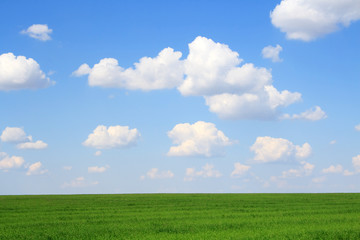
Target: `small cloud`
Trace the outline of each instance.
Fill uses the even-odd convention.
[[[340,165],[336,165],[338,166],[331,165],[330,167],[322,170],[323,173],[342,173],[343,171],[343,167]]]
[[[355,126],[355,130],[360,131],[360,124],[359,124]]]
[[[73,188],[84,187],[93,186],[98,184],[98,181],[90,182],[85,181],[85,178],[83,177],[79,177],[69,182],[65,182],[62,186],[62,188],[66,188],[70,187]]]
[[[33,164],[32,164],[28,167],[28,171],[27,171],[26,175],[30,176],[31,175],[40,175],[45,173],[49,171],[46,169],[42,169],[42,164],[41,162],[37,162]]]
[[[353,165],[356,171],[356,172],[360,172],[360,155],[358,155],[354,157],[353,156],[352,161]]]
[[[222,176],[222,174],[217,170],[215,170],[213,165],[207,163],[206,165],[202,167],[202,170],[198,171],[195,170],[195,168],[188,168],[186,169],[186,173],[184,179],[184,181],[192,181],[196,178],[198,177],[207,178],[218,178]]]
[[[109,167],[109,166],[102,167],[94,166],[92,167],[88,167],[88,172],[91,173],[102,173],[106,171]]]
[[[296,169],[290,169],[286,171],[283,171],[282,174],[281,178],[288,178],[301,177],[310,175],[315,167],[315,165],[309,163],[304,161],[302,161],[301,164],[302,165],[300,168]]]
[[[355,174],[355,173],[348,170],[344,170],[343,175],[346,176],[351,176]]]
[[[88,75],[91,71],[91,69],[88,64],[82,64],[77,70],[72,73],[72,76],[80,77],[81,76]]]
[[[263,58],[271,59],[273,63],[274,62],[279,62],[283,61],[279,56],[280,52],[282,51],[282,47],[281,46],[277,44],[275,47],[270,45],[266,47],[263,48],[262,52]]]
[[[288,114],[284,114],[282,117],[282,119],[299,119],[303,120],[316,121],[321,120],[327,118],[327,116],[325,112],[318,106],[315,106],[315,107],[304,112],[299,114],[294,114],[291,116]]]
[[[326,177],[322,176],[324,177],[313,178],[312,181],[314,183],[318,184],[324,182],[326,179]]]
[[[93,154],[96,156],[99,156],[103,153],[101,151],[97,151]]]
[[[46,41],[51,40],[50,34],[54,31],[53,30],[48,28],[47,24],[33,24],[25,30],[23,30],[19,33],[24,34],[29,36],[32,38],[37,39],[42,41]]]
[[[174,173],[169,170],[160,172],[158,168],[151,168],[146,174],[146,175],[141,176],[140,179],[143,180],[147,178],[152,179],[161,179],[172,178],[174,177]]]
[[[0,152],[0,169],[4,171],[7,171],[12,168],[17,168],[21,167],[24,163],[25,162],[23,158],[24,157],[14,156],[10,156],[6,153],[4,152]]]
[[[18,144],[17,147],[19,149],[43,149],[47,148],[48,144],[47,144],[40,140],[39,140],[35,142],[27,142]]]
[[[336,140],[332,140],[329,144],[333,145],[336,144],[337,141]]]
[[[0,137],[1,141],[5,142],[18,143],[16,147],[19,149],[42,149],[47,148],[48,144],[47,144],[40,140],[33,142],[33,139],[31,135],[27,136],[25,132],[22,128],[16,127],[6,127],[5,129]]]
[[[67,171],[68,171],[72,170],[72,166],[64,166],[63,169]]]
[[[242,165],[242,164],[237,162],[237,163],[234,164],[234,168],[235,168],[231,174],[231,178],[232,177],[234,178],[239,177],[245,174],[251,167],[246,165]]]

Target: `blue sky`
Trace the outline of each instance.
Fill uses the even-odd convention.
[[[7,9],[0,15],[1,26],[0,53],[0,194],[111,193],[186,192],[359,192],[360,160],[360,94],[360,62],[356,60],[360,54],[360,5],[357,0],[331,1],[324,4],[322,0],[232,1],[76,1],[5,1],[0,2],[0,9]]]

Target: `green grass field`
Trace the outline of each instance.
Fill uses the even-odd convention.
[[[129,194],[123,195],[61,195],[39,196],[0,196],[0,239],[173,239],[360,239],[360,194]]]

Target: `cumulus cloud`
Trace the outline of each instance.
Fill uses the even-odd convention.
[[[18,156],[10,156],[6,153],[4,152],[0,152],[0,169],[6,171],[7,171],[12,168],[17,168],[21,167],[24,163],[25,162],[23,158]]]
[[[28,89],[33,89],[44,88],[49,86],[53,83],[40,68],[40,66],[34,59],[23,56],[16,56],[11,52],[0,55],[0,90],[7,91],[11,90]]]
[[[140,179],[143,180],[146,178],[153,179],[161,179],[172,178],[174,177],[174,173],[169,170],[160,172],[158,168],[151,168],[146,174],[146,175],[141,176]]]
[[[184,181],[192,181],[196,178],[200,177],[205,178],[218,178],[222,176],[222,174],[217,170],[215,170],[213,165],[207,163],[206,165],[202,167],[202,170],[198,171],[195,170],[195,168],[187,168],[186,171]]]
[[[327,168],[322,170],[323,173],[342,173],[343,171],[343,167],[340,165],[335,165],[337,166],[332,165],[331,166]]]
[[[288,178],[301,177],[310,175],[315,167],[315,165],[309,163],[304,161],[302,161],[300,162],[302,166],[300,168],[296,169],[291,169],[282,172],[282,178]]]
[[[360,172],[360,155],[358,155],[352,158],[353,167],[354,167],[356,172]]]
[[[360,124],[355,126],[355,130],[360,131]]]
[[[360,19],[360,2],[357,0],[282,0],[270,14],[272,24],[286,34],[287,38],[305,41],[310,41],[325,35],[336,31],[343,26],[348,27],[351,23]]]
[[[96,185],[99,183],[96,181],[92,182],[86,181],[84,177],[79,177],[69,182],[65,182],[62,186],[62,188],[66,188],[70,187],[72,188],[83,187],[87,187]]]
[[[307,143],[305,143],[301,146],[295,145],[287,139],[279,138],[274,138],[267,136],[263,137],[257,137],[255,143],[251,146],[250,150],[255,153],[254,161],[263,163],[270,162],[285,161],[292,158],[296,158],[299,159],[308,157],[311,153],[312,150],[310,145]]]
[[[280,52],[282,51],[282,47],[281,46],[277,44],[275,47],[270,45],[263,48],[262,53],[263,58],[270,59],[273,61],[271,62],[281,62],[282,60],[279,56]]]
[[[232,141],[221,131],[216,128],[215,124],[201,121],[199,121],[193,124],[185,123],[181,124],[177,124],[172,130],[168,132],[168,136],[176,146],[172,146],[168,152],[168,156],[204,156],[208,157],[219,156],[224,155],[224,147],[232,144]]]
[[[31,142],[19,143],[17,146],[18,149],[43,149],[47,148],[48,144],[43,142],[44,141],[39,140],[35,142]]]
[[[21,33],[29,36],[32,38],[37,39],[42,41],[46,41],[51,40],[50,34],[54,31],[52,29],[48,28],[47,24],[33,24],[25,30],[22,30]]]
[[[88,167],[88,172],[91,173],[102,173],[106,171],[109,167],[110,166],[101,167],[95,166],[91,166],[93,167]]]
[[[40,140],[33,142],[33,139],[31,135],[27,136],[27,135],[23,129],[18,127],[6,127],[4,131],[2,133],[0,137],[1,141],[5,142],[18,143],[16,147],[19,149],[42,149],[47,148],[48,144]]]
[[[245,174],[251,167],[237,162],[237,163],[234,164],[234,168],[235,168],[231,174],[231,177],[239,177]]]
[[[343,175],[346,176],[351,176],[355,174],[355,173],[348,170],[344,170]]]
[[[318,106],[315,106],[315,107],[304,112],[299,114],[294,114],[291,116],[288,114],[284,114],[283,117],[285,119],[300,119],[312,121],[316,121],[321,120],[327,118],[327,116],[325,112]]]
[[[122,148],[130,147],[135,146],[137,142],[140,137],[139,131],[135,128],[130,130],[128,126],[119,126],[121,125],[107,127],[100,124],[88,137],[83,143],[84,146],[91,147],[99,149]]]
[[[166,48],[161,51],[157,57],[153,58],[145,57],[141,58],[139,62],[134,64],[136,68],[129,68],[125,69],[120,66],[119,65],[117,60],[113,58],[105,58],[91,68],[87,64],[83,64],[72,74],[76,76],[88,75],[88,82],[90,86],[111,87],[122,88],[134,90],[142,90],[147,91],[160,89],[173,88],[179,85],[183,78],[183,64],[181,60],[182,52],[176,52],[171,48]]]
[[[42,164],[41,162],[37,162],[33,164],[32,164],[28,167],[28,171],[27,171],[26,175],[30,176],[31,175],[40,175],[45,173],[49,170],[43,169]]]

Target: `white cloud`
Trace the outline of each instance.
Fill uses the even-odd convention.
[[[308,143],[304,143],[302,146],[296,145],[286,139],[278,138],[274,138],[267,136],[263,137],[258,137],[255,142],[251,147],[250,150],[254,152],[255,154],[254,160],[257,162],[261,162],[264,163],[268,162],[285,161],[292,158],[304,158],[308,157],[311,153],[311,147]]]
[[[94,65],[92,69],[86,64],[82,64],[72,75],[79,76],[89,74],[88,79],[89,86],[111,87],[122,88],[134,90],[142,90],[147,91],[160,89],[173,88],[179,85],[183,79],[183,63],[179,60],[182,56],[182,52],[176,52],[171,48],[166,48],[161,51],[157,57],[153,58],[145,57],[141,58],[139,62],[134,64],[136,68],[129,68],[125,69],[118,65],[118,61],[113,58],[103,58],[99,63]]]
[[[360,131],[360,124],[355,126],[355,130]]]
[[[64,166],[63,169],[67,171],[68,171],[72,170],[72,166]]]
[[[22,157],[16,156],[10,156],[7,154],[3,152],[0,152],[0,169],[6,171],[12,168],[17,168],[22,166],[24,162],[24,160]]]
[[[16,56],[11,52],[0,55],[0,90],[8,91],[10,90],[29,89],[33,89],[44,88],[49,86],[54,83],[50,81],[50,80],[40,68],[39,64],[35,60],[31,58],[27,58],[24,56]]]
[[[158,168],[152,168],[145,174],[147,175],[141,176],[141,180],[144,180],[145,178],[154,179],[161,179],[172,178],[174,177],[174,173],[169,170],[160,172]]]
[[[202,167],[202,170],[198,171],[195,170],[195,168],[187,168],[186,171],[184,181],[192,181],[196,178],[198,177],[207,178],[218,178],[222,176],[222,174],[217,170],[215,170],[213,165],[207,163],[206,165]]]
[[[343,175],[346,176],[351,176],[355,174],[355,173],[348,170],[344,170]]]
[[[358,155],[354,157],[353,156],[352,161],[353,165],[356,171],[356,172],[360,172],[360,155]]]
[[[88,137],[83,143],[84,146],[91,147],[99,149],[122,148],[128,147],[135,146],[137,142],[140,137],[139,131],[135,128],[130,130],[128,126],[119,126],[121,125],[107,127],[100,124]]]
[[[41,162],[37,162],[33,164],[32,164],[28,167],[28,171],[27,171],[26,175],[40,175],[45,173],[49,170],[43,169],[42,168],[42,164]]]
[[[185,123],[181,124],[177,124],[172,130],[167,133],[169,137],[176,146],[172,146],[168,152],[168,156],[204,156],[209,157],[216,156],[220,156],[224,154],[224,147],[232,144],[232,141],[221,131],[216,128],[215,124],[201,121],[199,121],[193,124]]]
[[[79,76],[87,75],[91,73],[91,69],[88,64],[82,64],[77,70],[72,73],[72,76],[81,77]]]
[[[302,166],[300,168],[296,169],[291,169],[282,172],[282,178],[286,178],[301,177],[310,175],[315,167],[315,165],[309,163],[304,161],[302,161],[300,162]]]
[[[35,142],[31,142],[19,143],[17,146],[18,149],[43,149],[47,148],[48,144],[47,144],[40,140],[39,140]]]
[[[103,153],[100,151],[96,151],[94,155],[97,156],[99,156]]]
[[[333,141],[330,141],[331,146],[332,145],[336,144],[336,140],[331,140]]]
[[[322,176],[323,177],[314,178],[313,177],[312,182],[318,184],[324,182],[326,179],[326,177]]]
[[[322,170],[323,173],[342,173],[343,171],[343,167],[340,165],[335,165],[337,166],[332,165],[331,166],[327,168]]]
[[[49,27],[45,24],[33,24],[26,30],[22,30],[21,33],[24,34],[25,34],[35,39],[41,40],[42,41],[46,41],[51,40],[50,34],[54,31],[53,30],[48,28]]]
[[[82,187],[86,187],[96,185],[99,183],[97,181],[91,182],[86,181],[84,177],[79,177],[69,182],[65,182],[62,186],[62,188],[72,187],[73,188]]]
[[[286,33],[287,38],[305,41],[310,41],[330,33],[334,32],[343,26],[348,27],[352,22],[360,19],[360,2],[357,0],[282,0],[270,14],[272,24],[280,29],[281,31]]]
[[[239,177],[245,174],[251,167],[237,162],[237,163],[234,164],[234,168],[235,168],[231,174],[231,177]]]
[[[281,46],[277,44],[275,47],[270,45],[263,48],[262,53],[263,58],[271,59],[273,63],[274,62],[281,62],[282,60],[279,56],[280,52],[282,51],[282,47]]]
[[[316,121],[321,120],[327,118],[327,116],[325,112],[318,106],[315,106],[315,107],[304,112],[299,114],[294,114],[291,116],[288,114],[284,114],[283,117],[285,119],[301,119],[305,120]]]
[[[14,127],[6,127],[3,131],[1,136],[0,137],[1,141],[6,142],[13,142],[11,143],[22,142],[31,141],[32,139],[32,137],[31,136],[27,136],[25,132],[22,128]]]
[[[101,167],[95,166],[91,166],[93,167],[88,167],[88,172],[91,173],[102,173],[106,171],[109,167],[110,166]]]
[[[40,140],[33,142],[33,139],[31,135],[27,136],[25,132],[22,128],[14,127],[6,127],[1,136],[0,137],[1,141],[6,142],[18,143],[16,147],[19,149],[42,149],[47,148],[48,144],[47,144]]]

